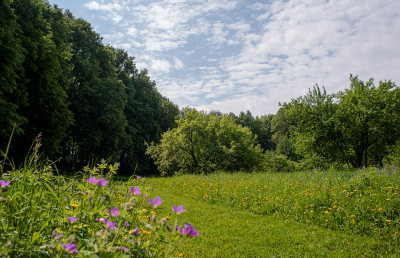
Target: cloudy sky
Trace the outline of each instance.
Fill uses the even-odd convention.
[[[159,91],[181,107],[189,106],[204,110],[219,110],[226,113],[250,110],[255,115],[275,113],[279,107],[278,102],[286,102],[303,95],[316,84],[325,87],[330,94],[349,87],[349,75],[354,74],[364,81],[374,77],[377,84],[381,80],[391,80],[400,86],[400,1],[396,0],[266,0],[262,1],[252,0],[49,0],[50,3],[71,11],[75,17],[86,19],[103,38],[103,43],[124,49],[135,58],[138,69],[147,68],[152,79],[156,81]]]

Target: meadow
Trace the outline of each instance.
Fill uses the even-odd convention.
[[[399,172],[396,166],[355,170],[329,171],[320,170],[286,173],[230,173],[222,172],[206,175],[188,175],[146,178],[136,175],[126,178],[117,177],[118,164],[108,164],[104,161],[84,168],[72,176],[61,176],[53,164],[39,162],[39,155],[35,152],[27,158],[23,167],[4,166],[0,182],[0,254],[6,257],[229,257],[302,256],[332,256],[343,257],[400,255],[399,240],[400,221]]]
[[[220,256],[228,253],[232,256],[286,256],[290,255],[311,256],[377,256],[400,255],[399,246],[400,214],[399,182],[400,176],[396,166],[389,166],[381,169],[373,168],[355,170],[327,171],[317,169],[312,171],[285,173],[219,173],[206,176],[200,175],[186,175],[164,178],[153,178],[149,180],[156,192],[168,196],[168,200],[174,200],[187,205],[191,204],[191,210],[197,209],[196,213],[190,213],[190,218],[197,226],[204,239],[192,241],[178,242],[176,246],[183,246],[189,256]],[[219,238],[227,240],[217,247],[211,242]],[[216,253],[205,255],[207,250],[214,250]],[[207,238],[214,240],[207,242]],[[222,251],[215,251],[216,247]],[[256,251],[254,246],[259,246]]]

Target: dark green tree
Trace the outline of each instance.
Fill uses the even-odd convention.
[[[0,2],[0,51],[1,55],[0,62],[0,144],[1,148],[5,147],[11,134],[14,124],[16,125],[15,133],[18,134],[23,133],[21,126],[28,120],[20,114],[19,109],[27,105],[27,96],[26,87],[18,84],[20,77],[24,72],[22,64],[26,53],[22,46],[21,37],[21,29],[17,21],[17,17],[11,7],[11,1],[5,0]]]
[[[27,105],[21,108],[19,112],[20,116],[26,118],[27,122],[20,126],[25,136],[19,136],[14,146],[18,154],[25,155],[35,136],[41,133],[42,137],[42,150],[46,156],[53,159],[58,157],[60,150],[60,143],[65,136],[67,128],[72,122],[72,113],[69,111],[66,91],[69,86],[72,65],[69,61],[71,50],[68,43],[68,37],[69,31],[67,26],[63,26],[64,22],[64,17],[60,10],[52,8],[47,2],[32,0],[17,0],[12,2],[11,6],[15,11],[17,18],[17,22],[21,32],[19,38],[25,53],[22,65],[23,69],[16,80],[19,89],[26,89]]]

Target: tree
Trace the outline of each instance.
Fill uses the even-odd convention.
[[[47,157],[57,158],[61,150],[60,144],[66,134],[66,130],[72,122],[72,114],[69,110],[66,92],[69,86],[72,65],[69,61],[71,50],[68,43],[69,31],[68,26],[64,26],[64,17],[59,9],[51,8],[47,2],[28,0],[17,0],[12,2],[11,6],[14,10],[20,30],[19,39],[25,53],[22,64],[23,69],[19,70],[17,81],[18,88],[26,94],[27,98],[26,104],[18,109],[19,116],[25,118],[27,122],[20,126],[24,134],[14,140],[14,148],[17,157],[25,155],[35,136],[41,133],[43,145],[41,149]]]
[[[18,84],[18,80],[23,72],[23,63],[25,52],[22,46],[21,38],[21,29],[17,21],[17,17],[11,7],[11,1],[7,0],[8,1],[1,1],[0,6],[0,52],[1,54],[0,63],[0,144],[3,148],[6,145],[15,124],[16,128],[15,133],[19,134],[23,133],[21,125],[27,122],[27,119],[20,114],[20,109],[27,105],[27,96],[26,87]]]
[[[332,94],[327,94],[325,88],[320,89],[317,84],[306,95],[297,99],[293,99],[290,103],[284,103],[284,115],[290,126],[291,136],[294,141],[296,152],[304,157],[319,156],[330,161],[336,161],[343,158],[343,143],[341,133],[336,129],[337,122],[334,116],[337,109],[337,105]]]
[[[270,150],[274,148],[274,143],[272,142],[272,138],[271,122],[272,116],[253,117],[250,111],[245,112],[247,113],[241,112],[239,116],[237,117],[233,115],[236,123],[249,128],[253,134],[253,135],[257,136],[257,140],[258,142],[264,150]]]
[[[343,136],[346,148],[343,154],[353,167],[360,167],[367,166],[371,164],[382,165],[382,161],[387,152],[387,146],[393,145],[399,138],[400,134],[400,116],[400,91],[395,84],[390,81],[379,82],[379,86],[376,88],[372,79],[366,82],[359,80],[357,76],[350,75],[350,79],[351,83],[350,88],[338,93],[337,96],[339,103],[338,109],[335,115],[335,120],[340,131]]]
[[[73,56],[71,60],[74,67],[72,71],[73,79],[68,92],[68,98],[71,103],[70,108],[74,116],[74,123],[69,129],[69,135],[64,141],[64,149],[63,154],[64,166],[68,169],[78,169],[96,159],[103,158],[109,158],[113,161],[118,161],[121,149],[127,142],[126,128],[127,124],[124,112],[127,101],[127,98],[123,81],[118,78],[118,74],[115,67],[116,57],[113,49],[103,45],[101,37],[94,31],[89,23],[81,19],[74,19],[72,15],[67,12],[72,29],[72,36],[71,40]]]
[[[250,170],[262,167],[263,158],[262,149],[257,143],[256,139],[248,128],[235,124],[232,118],[226,115],[219,117],[192,109],[184,109],[184,116],[177,121],[177,127],[164,133],[159,144],[152,143],[147,150],[147,154],[151,155],[159,169],[164,174],[170,174],[175,172],[184,173],[207,173],[217,170]]]

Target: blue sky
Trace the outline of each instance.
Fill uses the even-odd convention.
[[[274,113],[279,109],[278,102],[286,102],[303,95],[316,84],[325,87],[330,94],[349,87],[349,74],[358,75],[361,80],[375,79],[376,85],[381,80],[391,80],[400,85],[400,0],[367,0],[361,1],[339,0],[288,0],[284,1],[228,0],[49,0],[50,3],[71,11],[75,17],[80,17],[91,23],[97,33],[103,37],[103,43],[124,49],[135,58],[138,69],[147,68],[152,79],[156,81],[159,91],[181,107],[189,106],[208,111],[219,110],[226,113],[250,110],[255,115]]]

